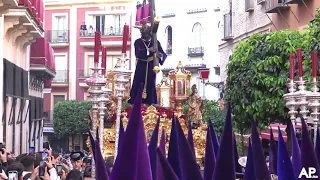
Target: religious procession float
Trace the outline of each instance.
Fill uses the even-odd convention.
[[[92,122],[92,133],[95,134],[95,129],[99,128],[98,132],[101,140],[100,145],[105,159],[116,156],[118,147],[120,124],[121,120],[125,129],[132,109],[132,105],[125,106],[126,103],[133,104],[135,96],[143,83],[143,90],[141,111],[143,116],[146,137],[149,142],[159,118],[160,120],[160,128],[165,131],[166,137],[170,136],[171,124],[172,117],[175,116],[180,122],[186,136],[188,132],[187,124],[192,125],[196,155],[198,163],[203,165],[207,124],[202,124],[202,107],[203,101],[197,93],[197,88],[194,84],[190,89],[191,72],[185,69],[181,61],[177,65],[176,69],[172,70],[168,73],[168,77],[164,76],[159,84],[155,85],[155,79],[157,74],[160,70],[159,65],[163,65],[167,56],[164,52],[159,41],[157,39],[157,31],[160,21],[155,15],[154,0],[148,3],[144,2],[137,5],[137,15],[136,28],[140,30],[142,38],[136,39],[135,44],[137,64],[133,79],[133,83],[131,85],[131,77],[132,72],[126,67],[127,56],[126,54],[127,42],[129,38],[129,26],[125,24],[123,35],[122,58],[119,58],[117,63],[113,70],[106,71],[106,48],[101,45],[101,33],[95,32],[95,49],[93,73],[92,77],[86,80],[89,87],[89,92],[93,106],[90,112],[90,118]],[[187,101],[190,107],[187,115],[183,114],[183,104]],[[101,66],[99,66],[99,52],[102,51],[102,59]],[[168,151],[169,142],[169,138],[167,138],[166,148]],[[90,142],[88,139],[87,144],[91,150]],[[192,93],[188,94],[191,89]],[[159,132],[159,140],[161,134]]]

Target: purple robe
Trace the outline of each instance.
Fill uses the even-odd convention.
[[[137,59],[137,63],[133,81],[130,94],[130,98],[127,103],[133,104],[135,100],[136,95],[137,95],[141,84],[145,85],[145,79],[147,67],[147,63],[148,63],[147,81],[147,85],[146,89],[147,93],[147,97],[146,99],[142,99],[142,103],[151,105],[152,104],[157,104],[156,82],[156,75],[153,71],[153,61],[147,62],[145,62],[149,57],[153,57],[153,53],[151,51],[148,55],[147,53],[148,49],[145,46],[142,39],[140,38],[135,41],[134,45],[135,49],[135,55]],[[158,42],[158,51],[162,53],[162,57],[159,61],[160,66],[161,64],[162,66],[167,56],[164,52],[159,41]],[[149,42],[145,41],[145,45],[150,46],[148,48],[152,47],[153,43],[152,41],[149,45],[150,40]]]

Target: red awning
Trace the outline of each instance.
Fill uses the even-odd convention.
[[[35,42],[31,45],[30,52],[30,60],[31,64],[39,64],[48,65],[48,53],[49,51],[47,49],[49,45],[46,40],[47,39],[41,38],[37,38]]]
[[[40,64],[45,65],[52,69],[53,70],[55,70],[54,51],[53,49],[46,40],[47,39],[41,38],[37,38],[35,42],[31,45],[30,56],[30,63],[33,64]]]

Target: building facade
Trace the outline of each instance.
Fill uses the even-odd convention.
[[[164,50],[168,55],[167,59],[161,69],[162,72],[157,75],[157,84],[162,80],[162,74],[167,75],[170,70],[175,69],[180,60],[186,69],[192,72],[191,86],[195,84],[197,86],[199,95],[209,99],[218,99],[219,95],[219,90],[209,85],[205,86],[203,81],[199,78],[199,69],[211,69],[209,81],[220,82],[219,76],[215,75],[214,67],[220,67],[218,48],[219,36],[217,15],[218,7],[218,2],[209,2],[200,0],[196,2],[189,0],[181,2],[165,0],[160,1],[156,1],[156,12],[161,20],[159,27],[157,36]],[[138,29],[132,29],[132,42],[141,37]],[[133,10],[133,17],[135,22],[136,10]],[[132,57],[135,58],[134,49],[132,49]],[[132,68],[136,64],[132,61]]]
[[[317,12],[317,10],[320,6],[320,1],[316,0],[308,0],[304,1],[300,0],[287,0],[279,1],[271,0],[267,0],[265,1],[266,5],[266,12],[270,15],[268,16],[272,17],[273,26],[272,30],[274,31],[286,29],[295,30],[299,30],[303,31],[307,26],[310,21],[314,19],[315,15]]]
[[[0,140],[6,147],[7,151],[15,154],[19,154],[28,152],[29,147],[34,147],[36,151],[42,150],[43,136],[42,131],[43,119],[42,106],[44,81],[51,79],[55,75],[54,68],[54,59],[49,56],[43,61],[34,61],[31,55],[37,56],[46,50],[42,48],[32,52],[32,43],[37,43],[38,39],[43,39],[44,31],[43,26],[44,4],[42,0],[35,1],[19,0],[4,0],[0,2],[0,73],[2,74],[0,80],[0,102],[0,115],[1,119],[0,128]]]
[[[87,92],[88,88],[85,82],[86,79],[92,75],[92,71],[89,69],[93,67],[94,41],[94,31],[100,31],[102,35],[102,45],[107,47],[107,69],[112,69],[121,55],[123,25],[127,24],[131,25],[131,20],[132,2],[127,0],[121,0],[111,1],[99,0],[95,1],[87,0],[69,1],[61,0],[55,1],[51,0],[47,0],[45,4],[45,26],[46,30],[45,37],[54,49],[54,53],[57,75],[52,81],[52,87],[44,96],[45,100],[44,109],[46,118],[45,129],[45,138],[54,146],[64,150],[81,149],[85,146],[85,139],[80,136],[75,138],[75,147],[68,147],[68,143],[64,141],[60,141],[54,138],[53,121],[53,112],[54,106],[57,102],[65,100],[87,100],[89,95]],[[127,54],[130,56],[130,40]],[[129,69],[131,64],[128,62]]]
[[[221,41],[219,45],[220,60],[221,66],[221,78],[224,82],[227,78],[226,69],[226,65],[236,46],[240,41],[247,39],[250,35],[258,33],[262,33],[271,31],[271,17],[269,17],[265,10],[266,6],[265,0],[223,0],[221,6],[221,20],[219,26],[221,30],[220,32],[221,36]]]

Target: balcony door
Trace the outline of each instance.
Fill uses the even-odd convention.
[[[68,70],[67,63],[67,56],[65,55],[55,55],[56,72],[56,75],[54,79],[53,78],[53,82],[66,82],[66,81],[68,78],[68,73],[67,68]]]
[[[101,33],[101,35],[105,35],[105,15],[96,15],[98,16],[94,16],[95,20],[94,22],[95,24],[96,31],[100,31]]]
[[[66,42],[67,38],[67,34],[66,29],[67,29],[66,16],[58,16],[54,17],[56,18],[56,26],[55,24],[56,29],[53,30],[52,35],[52,40],[54,40],[56,42]]]

